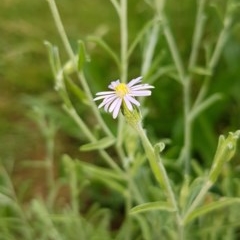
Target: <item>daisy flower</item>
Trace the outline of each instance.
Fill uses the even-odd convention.
[[[128,110],[133,111],[133,105],[140,106],[139,100],[138,102],[135,97],[144,96],[150,96],[152,91],[148,89],[154,88],[154,87],[148,84],[140,84],[142,77],[137,77],[139,78],[132,79],[129,83],[125,84],[126,83],[122,83],[118,80],[110,82],[112,83],[107,87],[112,90],[110,91],[99,92],[95,95],[98,96],[93,100],[95,101],[99,100],[103,100],[101,104],[97,107],[99,108],[103,107],[106,112],[112,113],[113,118],[115,119],[118,115],[121,108],[122,104],[128,108]]]

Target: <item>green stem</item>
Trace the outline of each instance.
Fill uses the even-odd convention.
[[[193,105],[193,108],[196,108],[204,99],[207,93],[210,81],[210,77],[208,76],[207,75],[203,81],[203,85],[202,85],[200,90],[195,101]]]
[[[120,0],[120,10],[119,14],[120,22],[120,30],[121,46],[121,50],[120,55],[121,53],[121,82],[125,83],[127,82],[128,74],[128,28],[127,7],[127,0]],[[130,210],[132,206],[132,201],[130,189],[130,183],[131,175],[130,177],[130,172],[128,169],[128,180],[127,178],[128,186],[128,191],[127,195],[125,199],[125,204],[127,219],[127,231],[125,237],[126,240],[130,240],[131,238],[131,234],[132,228],[131,230],[132,221],[130,216],[129,215]],[[123,117],[119,117],[118,128],[118,134],[117,145],[118,153],[119,153],[123,163],[124,159],[125,161],[124,152],[122,147],[123,137],[124,121]]]
[[[71,193],[71,205],[74,217],[79,219],[78,221],[79,235],[79,239],[86,239],[84,226],[83,221],[81,217],[79,217],[80,206],[79,199],[79,186],[77,173],[77,169],[74,162],[72,162],[69,177],[70,195]]]
[[[119,3],[115,0],[110,0],[114,7],[119,16],[120,16],[120,12],[121,14]]]
[[[177,203],[173,190],[171,186],[170,181],[167,175],[167,173],[158,152],[155,151],[148,138],[145,133],[144,129],[142,128],[141,124],[138,124],[135,128],[137,131],[140,137],[145,151],[152,171],[157,180],[162,187],[163,187],[172,206],[176,211],[176,221],[179,228],[179,232],[181,237],[180,239],[183,239],[183,229],[182,224],[181,217],[179,213],[179,209]]]
[[[214,50],[213,54],[209,63],[209,67],[211,71],[213,71],[216,65],[219,60],[221,54],[224,46],[226,42],[229,35],[229,30],[232,23],[232,16],[227,14],[227,15],[224,20],[224,26],[220,34]]]
[[[213,72],[215,67],[218,62],[223,49],[226,42],[229,34],[229,30],[231,26],[232,22],[232,16],[227,13],[226,14],[224,21],[224,26],[220,33],[214,50],[210,60],[208,64],[208,69],[212,72]],[[201,88],[199,93],[194,104],[194,106],[198,105],[203,100],[206,95],[209,86],[210,80],[209,76],[207,76],[204,81],[204,83]]]
[[[167,22],[165,18],[164,19],[164,23],[163,25],[164,33],[166,37],[173,60],[177,69],[180,81],[182,84],[183,88],[184,118],[184,141],[183,154],[180,158],[184,160],[184,167],[185,175],[188,175],[190,171],[191,148],[191,132],[192,130],[191,125],[189,119],[191,100],[191,81],[190,76],[186,77],[185,71],[182,60],[180,56],[179,51],[175,42],[174,38]]]
[[[63,43],[68,54],[70,58],[71,59],[75,61],[75,57],[74,53],[70,44],[67,36],[63,25],[61,19],[56,5],[55,0],[46,0],[48,3],[54,20],[58,31]]]
[[[197,15],[195,23],[194,32],[192,42],[192,48],[189,61],[189,70],[190,70],[195,66],[198,54],[199,46],[200,44],[203,31],[204,24],[206,19],[206,17],[204,14],[204,8],[206,0],[201,0],[197,2],[198,4],[198,8]]]
[[[191,141],[192,135],[192,124],[189,117],[190,116],[191,94],[191,82],[190,78],[187,78],[187,81],[184,83],[183,88],[183,92],[184,112],[184,159],[184,170],[185,176],[188,176],[190,174],[190,170],[191,150]]]
[[[52,135],[47,138],[46,139],[46,145],[47,153],[46,157],[47,169],[47,181],[49,190],[50,192],[52,188],[53,189],[55,183],[54,178],[54,134],[50,134]],[[50,131],[51,131],[51,129],[47,130]]]
[[[184,84],[185,78],[185,72],[182,59],[181,58],[178,49],[171,31],[168,23],[166,18],[162,13],[163,17],[163,28],[164,34],[166,38],[169,48],[170,51],[174,62],[178,72],[180,82],[181,81],[183,85]]]
[[[83,72],[79,72],[78,75],[79,79],[81,79],[81,82],[84,90],[88,98],[92,108],[92,110],[97,119],[103,130],[108,136],[113,137],[114,137],[112,133],[104,121],[102,117],[98,108],[95,103],[94,103],[92,94],[86,80],[84,75]]]
[[[125,83],[126,82],[127,82],[128,64],[128,35],[127,16],[127,0],[121,0],[121,4],[120,7],[121,11],[120,18],[120,24],[121,42],[121,81]]]
[[[26,211],[26,209],[23,209],[21,203],[20,203],[16,193],[15,188],[11,179],[8,173],[3,166],[0,165],[0,169],[1,177],[5,179],[4,180],[7,185],[8,191],[11,195],[12,199],[12,204],[19,215],[19,216],[22,221],[21,225],[22,224],[26,225],[21,227],[23,233],[22,237],[27,240],[32,240],[33,238],[34,233],[33,232],[32,227],[28,218],[29,217]]]
[[[83,121],[77,113],[74,108],[69,108],[65,106],[64,105],[64,110],[69,114],[79,127],[82,131],[84,135],[88,138],[90,142],[96,142],[97,140]],[[100,155],[101,155],[108,165],[111,167],[122,176],[124,175],[123,171],[121,169],[109,155],[106,151],[102,150],[99,150]]]
[[[126,215],[127,227],[125,231],[126,232],[125,239],[127,240],[131,240],[132,224],[130,213],[130,211],[132,207],[132,203],[131,188],[131,180],[132,178],[130,169],[127,169],[127,193],[125,199],[125,209]]]
[[[128,68],[128,39],[127,12],[127,0],[121,0],[120,3],[120,12],[119,16],[120,20],[120,27],[121,47],[121,81],[123,82],[127,82]],[[124,121],[123,117],[120,117],[118,122],[117,139],[117,146],[118,152],[122,158],[124,154],[122,150],[118,150],[121,148],[123,140],[123,135]],[[124,160],[123,158],[122,161]]]
[[[191,91],[192,75],[189,71],[188,76],[185,80],[183,86],[183,91],[184,113],[184,143],[183,154],[182,158],[184,159],[184,170],[185,176],[189,175],[190,173],[191,148],[192,136],[192,121],[190,117],[191,107]],[[195,30],[193,35],[192,46],[188,67],[190,72],[195,65],[197,60],[198,51],[202,35],[204,23],[206,18],[203,11],[204,11],[205,0],[201,0],[198,4],[198,10],[196,19],[195,24]]]
[[[212,185],[212,182],[211,181],[207,181],[204,185],[202,189],[200,191],[197,196],[192,203],[185,214],[184,215],[183,220],[183,224],[185,223],[188,217],[196,208],[202,201],[209,189]]]
[[[141,75],[144,76],[146,75],[151,67],[152,63],[152,61],[154,54],[158,38],[159,34],[159,31],[160,27],[159,22],[155,22],[151,29],[150,30],[149,36],[147,40],[146,48],[144,51],[143,58],[143,62],[141,71]]]
[[[56,131],[55,125],[54,124],[51,120],[47,121],[46,116],[39,108],[37,122],[44,138],[46,143],[45,147],[46,149],[45,163],[46,169],[46,178],[48,190],[51,191],[53,188],[55,184],[54,175],[54,138]]]

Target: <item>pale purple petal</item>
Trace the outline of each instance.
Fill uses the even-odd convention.
[[[107,103],[103,102],[98,106],[99,109],[105,105]]]
[[[114,99],[118,97],[116,95],[113,95],[105,97],[106,98],[102,101],[105,103]]]
[[[133,97],[129,95],[125,96],[127,97],[128,101],[136,105],[136,106],[140,106],[140,103]]]
[[[135,79],[133,79],[127,84],[129,88],[130,87],[131,87],[136,84],[140,82],[141,82],[142,77],[141,76]]]
[[[99,95],[106,95],[113,94],[116,92],[114,91],[103,91],[105,92],[100,92],[96,93],[97,97]]]
[[[133,86],[132,85],[131,90],[140,90],[154,88],[154,87],[148,84],[141,84],[139,85]]]
[[[133,109],[132,105],[127,96],[129,95],[127,95],[124,97],[124,101],[127,107],[131,112]]]
[[[120,84],[120,81],[118,80],[114,81],[112,81],[110,85],[107,87],[114,90],[116,87],[116,86]]]
[[[113,96],[108,98],[107,98],[103,100],[103,102],[97,107],[100,108],[109,103],[112,103],[117,97],[118,96]]]
[[[101,96],[99,96],[93,99],[95,101],[103,99],[108,98],[112,96],[115,96],[115,94],[111,94],[113,95]]]
[[[107,113],[108,111],[108,109],[111,104],[113,101],[108,101],[110,102],[105,103],[104,109]]]
[[[128,95],[133,96],[150,96],[151,95],[151,91],[147,90],[143,91],[133,91]]]
[[[121,98],[117,98],[112,102],[111,106],[110,106],[108,111],[111,113],[112,111],[113,113],[114,108],[119,105],[119,102],[121,104],[122,103],[122,99]]]
[[[118,97],[115,95],[112,96],[106,97],[105,98],[102,103],[106,104],[107,103],[110,101],[112,101]]]
[[[122,102],[122,99],[120,99],[120,100],[115,107],[113,113],[113,118],[115,119],[119,113]]]
[[[116,96],[113,96],[109,98],[104,100],[104,104],[109,104],[107,103],[112,102],[119,97]]]

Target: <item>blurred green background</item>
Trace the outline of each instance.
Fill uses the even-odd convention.
[[[46,1],[18,0],[2,0],[0,8],[0,140],[0,159],[2,163],[9,171],[17,187],[30,178],[35,184],[30,195],[44,191],[44,187],[39,183],[43,180],[44,174],[37,169],[25,168],[22,164],[24,160],[39,160],[45,155],[44,140],[35,122],[28,117],[31,106],[38,104],[48,106],[59,125],[59,129],[55,139],[56,143],[55,156],[57,168],[59,164],[57,160],[64,152],[74,156],[82,156],[88,161],[92,160],[92,155],[82,155],[77,149],[84,140],[81,134],[75,133],[73,123],[61,110],[61,103],[53,88],[54,84],[52,74],[49,66],[47,50],[43,42],[47,40],[55,45],[59,46],[62,59],[68,60],[58,35]],[[212,80],[209,93],[219,92],[224,95],[223,99],[215,104],[201,115],[194,126],[193,150],[194,156],[199,157],[204,166],[209,166],[217,144],[218,134],[229,132],[240,128],[240,69],[239,65],[240,53],[240,19],[239,14],[234,17],[234,24],[229,34],[229,38]],[[58,0],[57,4],[64,24],[73,48],[77,49],[77,40],[81,39],[85,41],[89,35],[100,36],[117,52],[119,52],[119,32],[118,19],[109,0]],[[150,111],[146,117],[145,124],[153,139],[171,138],[178,152],[182,143],[182,110],[181,89],[178,83],[172,80],[170,76],[164,76],[156,81],[152,98],[146,101]],[[181,0],[181,6],[173,0],[169,0],[167,4],[167,12],[172,29],[184,60],[188,59],[195,16],[196,6],[195,1],[189,0]],[[93,93],[105,89],[109,82],[118,78],[119,74],[110,57],[97,45],[93,43],[87,43],[87,49],[91,59],[86,71]],[[129,41],[131,42],[142,27],[152,16],[152,10],[144,1],[132,0],[129,3]],[[206,10],[208,17],[200,57],[204,60],[203,51],[204,43],[213,46],[222,27],[218,13],[224,12],[225,1],[210,1],[218,6],[218,11],[209,4]],[[130,61],[129,74],[130,79],[140,75],[141,55],[141,46],[134,53]],[[159,54],[163,54],[161,66],[168,65],[172,62],[167,45],[162,36],[157,47]],[[193,97],[198,91],[201,84],[201,79],[196,79],[193,89]],[[109,122],[110,116],[105,116]],[[79,110],[85,113],[86,109]],[[173,156],[176,155],[173,148]]]

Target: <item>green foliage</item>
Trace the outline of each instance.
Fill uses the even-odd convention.
[[[3,77],[0,90],[5,116],[10,116],[15,109],[20,112],[24,109],[16,104],[20,100],[27,109],[27,114],[35,125],[35,130],[26,126],[24,132],[34,135],[36,131],[40,134],[41,147],[39,153],[33,156],[21,154],[21,150],[25,143],[21,132],[10,139],[6,130],[12,127],[7,120],[0,120],[1,159],[0,166],[0,240],[25,239],[88,240],[109,239],[123,240],[186,239],[232,240],[239,239],[240,200],[239,155],[238,147],[240,106],[239,85],[239,5],[238,0],[219,1],[193,0],[183,0],[180,7],[175,1],[149,0],[142,1],[112,0],[104,2],[100,1],[76,0],[56,2],[52,0],[35,3],[24,0],[25,6],[16,0],[16,6],[10,1],[4,1],[3,6],[14,10],[12,15],[1,9],[1,16],[4,20],[0,27],[7,41],[0,41],[5,56],[0,61],[0,72]],[[141,107],[134,112],[128,111],[128,119],[137,113],[137,118],[129,125],[122,115],[115,121],[96,106],[93,94],[106,88],[111,79],[120,79],[123,83],[138,75],[143,75],[143,81],[155,85],[151,99],[140,99]],[[27,44],[32,34],[39,40],[46,39],[45,44],[48,53],[54,84],[50,80],[50,74],[45,64],[47,53],[36,42]],[[8,79],[19,90],[10,92],[16,99],[13,103],[4,105],[6,94],[2,89],[10,87]],[[35,194],[33,173],[41,174],[40,185],[45,187]],[[18,13],[30,22],[17,22],[24,34],[20,36],[15,30]],[[32,173],[29,180],[18,181],[19,167],[21,178],[25,170]],[[50,13],[42,22],[48,4],[56,29],[50,26]],[[11,155],[11,144],[4,140],[16,139],[16,148]],[[29,16],[31,7],[39,8],[39,15]],[[8,65],[13,59],[18,66],[19,71],[14,71]],[[29,93],[38,93],[41,89],[47,94],[30,98]],[[59,142],[66,143],[71,140],[67,148],[59,149]],[[40,28],[46,29],[44,34],[37,33]],[[26,73],[27,82],[20,81]],[[33,57],[29,55],[29,49],[34,50]],[[143,129],[141,115],[147,130]],[[17,131],[14,121],[13,134]],[[28,94],[20,96],[21,90]],[[68,137],[65,142],[61,134]],[[32,26],[29,19],[35,19]],[[56,31],[60,36],[51,35]],[[51,89],[53,84],[56,94]]]

